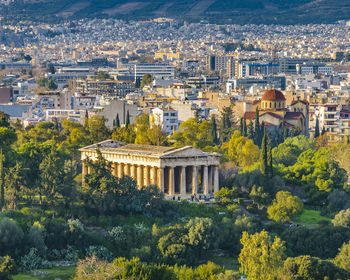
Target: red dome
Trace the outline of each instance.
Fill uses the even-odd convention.
[[[274,89],[273,89],[266,91],[262,97],[261,101],[282,101],[286,100],[282,92]]]

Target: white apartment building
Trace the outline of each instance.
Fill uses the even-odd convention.
[[[82,124],[84,123],[85,111],[86,110],[70,110],[52,109],[43,110],[45,111],[45,120],[49,122],[53,122],[56,119],[60,122],[66,119],[68,119],[79,123]]]
[[[342,142],[344,137],[350,135],[350,110],[343,108],[342,104],[336,104],[332,103],[328,104],[316,105],[315,109],[313,121],[312,126],[314,130],[315,127],[316,119],[318,117],[319,121],[320,133],[324,129],[328,133],[330,142]]]
[[[165,64],[134,64],[131,69],[133,71],[133,75],[135,80],[141,80],[142,78],[145,74],[149,74],[153,76],[153,77],[174,78],[175,74],[175,68],[173,65]]]
[[[161,126],[162,130],[166,133],[170,135],[174,133],[173,132],[178,130],[179,126],[178,116],[178,112],[172,108],[170,107],[167,107],[163,108],[156,108],[152,110],[151,120],[151,124],[157,125]]]

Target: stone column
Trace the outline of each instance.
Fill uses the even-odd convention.
[[[138,167],[137,165],[137,185],[140,187],[144,186],[143,185],[143,168],[140,164]]]
[[[156,185],[157,183],[157,172],[156,167],[152,166],[154,167],[151,167],[150,172],[150,184],[152,185]]]
[[[182,196],[186,195],[186,167],[184,166],[182,166],[181,173],[181,189],[180,191]]]
[[[198,168],[197,166],[193,166],[193,176],[192,180],[193,178],[192,189],[192,194],[196,194],[198,191]]]
[[[136,165],[132,164],[130,167],[130,176],[135,180],[137,180],[137,169]]]
[[[118,176],[118,163],[113,163],[112,174],[115,178],[116,177]]]
[[[118,166],[118,178],[124,177],[123,176],[124,174],[123,173],[124,169],[123,171],[123,164],[119,163]]]
[[[214,193],[218,191],[219,191],[219,172],[218,168],[219,170],[218,166],[215,166],[214,169]]]
[[[213,166],[208,166],[208,172],[209,176],[208,185],[208,192],[211,193],[213,192]]]
[[[144,184],[145,186],[149,186],[150,184],[150,177],[149,166],[144,166]]]
[[[124,175],[129,176],[130,176],[130,165],[128,164],[124,164]]]
[[[208,166],[204,166],[203,173],[203,180],[202,178],[203,186],[203,194],[206,195],[208,194]]]
[[[174,167],[169,167],[169,195],[174,196],[175,192],[175,184],[174,171]]]
[[[157,182],[158,180],[158,186],[161,192],[164,193],[164,168],[159,168],[158,171],[157,180],[158,178]]]

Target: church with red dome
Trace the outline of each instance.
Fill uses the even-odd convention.
[[[300,130],[301,134],[308,135],[308,129],[309,103],[304,100],[293,100],[290,104],[286,104],[286,99],[284,95],[281,91],[274,89],[270,89],[265,92],[260,100],[256,100],[252,102],[245,102],[244,106],[244,117],[248,123],[251,121],[255,121],[256,117],[256,108],[258,108],[260,122],[264,124],[268,129],[280,128],[284,124],[290,129]]]

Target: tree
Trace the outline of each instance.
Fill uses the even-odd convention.
[[[268,167],[268,173],[270,178],[274,177],[273,176],[273,160],[272,153],[271,144],[269,144],[268,147],[267,159]]]
[[[105,122],[106,124],[106,119],[97,115],[94,116],[88,119],[88,128],[92,142],[96,143],[107,139],[110,137],[110,132],[108,128],[106,127]]]
[[[282,223],[287,222],[291,222],[294,218],[302,213],[304,208],[303,203],[297,196],[292,196],[289,192],[285,191],[281,191],[276,194],[276,197],[271,206],[268,207],[267,211],[269,218],[277,222],[281,222]]]
[[[0,259],[0,279],[4,280],[8,280],[12,279],[12,275],[16,272],[16,266],[15,262],[10,256],[6,255],[7,256],[1,256]]]
[[[345,210],[342,210],[337,214],[335,216],[333,220],[332,219],[332,223],[334,226],[338,226],[348,228],[350,229],[350,208],[349,208]]]
[[[268,174],[268,160],[267,151],[268,153],[267,141],[266,128],[264,128],[264,134],[262,141],[261,146],[262,170],[261,170],[263,175],[267,176]]]
[[[220,133],[220,137],[221,143],[226,142],[229,140],[233,131],[232,126],[232,120],[231,122],[232,116],[232,110],[230,106],[226,107],[225,106],[222,112],[221,120]]]
[[[306,280],[319,280],[323,279],[336,280],[346,280],[350,278],[350,274],[344,270],[336,266],[332,263],[328,261],[322,260],[318,258],[306,255],[304,256],[300,256],[293,258],[288,258],[285,262],[282,270],[279,279],[284,280],[297,280],[301,279]]]
[[[259,149],[253,142],[252,140],[240,135],[239,131],[235,131],[232,135],[230,140],[228,144],[228,158],[233,161],[238,165],[243,167],[247,167],[252,165],[256,163],[259,159],[260,156]]]
[[[246,123],[246,119],[244,116],[243,121],[243,136],[247,137],[247,128]]]
[[[273,161],[276,165],[281,164],[288,166],[295,164],[297,160],[299,155],[303,152],[309,149],[313,149],[315,146],[315,139],[311,139],[303,135],[300,135],[295,137],[290,137],[273,149],[272,153],[273,157]]]
[[[6,255],[6,254],[12,256],[16,255],[20,250],[24,234],[21,228],[13,221],[7,218],[4,218],[0,220],[0,248],[1,254]]]
[[[119,114],[117,113],[115,122],[115,126],[116,128],[120,128],[120,123]]]
[[[350,240],[348,243],[344,243],[340,249],[338,255],[335,257],[334,262],[337,266],[350,272]]]
[[[3,158],[2,147],[0,149],[0,211],[5,205],[5,195],[4,172]]]
[[[212,135],[213,141],[215,145],[218,145],[219,141],[218,142],[217,131],[216,121],[214,116],[213,115],[211,120],[212,126]]]
[[[140,87],[142,89],[144,86],[149,85],[152,83],[153,79],[152,75],[148,74],[145,74],[142,78],[142,79]]]
[[[275,278],[283,264],[284,255],[285,249],[284,242],[277,237],[275,237],[273,242],[267,231],[261,231],[260,233],[250,234],[243,232],[241,243],[243,247],[239,255],[238,261],[241,265],[240,272],[246,274],[248,280],[271,280]]]
[[[316,120],[315,129],[314,138],[316,138],[320,136],[320,135],[319,120],[317,116]]]
[[[255,126],[254,137],[255,135],[254,143],[258,146],[260,147],[261,145],[261,140],[262,140],[261,136],[263,132],[260,127],[259,110],[257,106],[256,108],[256,113]]]
[[[255,136],[254,135],[254,128],[253,121],[250,121],[248,128],[247,135],[248,138],[254,140]]]
[[[110,75],[108,73],[101,71],[99,71],[96,77],[97,80],[106,80],[110,79]]]
[[[125,126],[127,129],[130,124],[130,117],[129,110],[127,110],[126,120],[125,122]]]
[[[10,168],[4,177],[4,181],[6,185],[6,197],[7,203],[10,203],[11,207],[9,208],[13,209],[16,209],[17,203],[19,199],[20,191],[24,181],[23,170],[22,164],[18,161],[15,166]]]
[[[182,146],[190,145],[196,148],[203,149],[210,146],[213,146],[214,144],[212,136],[212,123],[205,120],[198,124],[195,118],[191,118],[186,121],[181,123],[178,131],[177,131],[170,137],[169,142],[174,144],[175,147],[184,147]]]
[[[42,195],[46,195],[46,199],[49,203],[54,201],[58,194],[60,193],[61,189],[64,185],[64,181],[63,164],[60,159],[57,152],[53,148],[50,154],[48,154],[41,163],[39,167],[40,173],[41,189],[39,190],[40,198],[40,203],[42,203]]]

